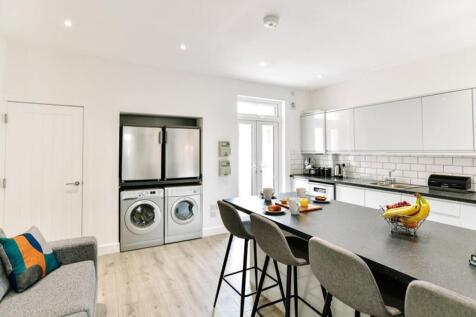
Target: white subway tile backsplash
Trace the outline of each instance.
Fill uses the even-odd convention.
[[[426,171],[431,172],[435,172],[435,173],[439,172],[439,173],[443,172],[443,166],[441,165],[426,165]]]
[[[449,157],[436,157],[434,161],[435,164],[444,165],[452,165],[453,163],[453,158]]]
[[[425,169],[425,165],[421,164],[411,164],[411,170],[418,171],[424,171]]]
[[[453,161],[453,165],[468,166],[473,166],[473,159],[471,158],[454,158]]]
[[[404,163],[408,163],[413,164],[418,162],[418,158],[416,157],[403,157],[403,161]]]
[[[445,173],[456,174],[462,174],[463,170],[461,166],[449,165],[445,165],[444,167],[444,171]]]
[[[464,168],[463,166],[463,173],[469,175],[476,175],[476,167],[469,167],[465,166]]]
[[[383,168],[388,169],[394,169],[396,168],[396,164],[394,163],[384,163],[383,166]]]
[[[395,169],[392,175],[400,182],[409,183],[417,185],[427,185],[428,176],[433,173],[440,173],[458,175],[467,175],[476,178],[476,158],[446,155],[434,156],[417,156],[381,155],[326,154],[311,156],[317,166],[327,167],[331,167],[338,163],[346,163],[348,177],[380,180],[384,180],[388,175],[389,170]],[[290,163],[289,161],[291,173],[302,173],[304,158],[309,156],[304,156],[299,153],[290,153]]]
[[[433,164],[434,162],[434,161],[433,157],[419,157],[418,159],[418,163],[421,164]]]

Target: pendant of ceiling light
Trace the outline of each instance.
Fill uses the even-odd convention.
[[[279,17],[275,15],[268,15],[263,18],[263,24],[265,28],[272,29],[276,29],[279,23]]]

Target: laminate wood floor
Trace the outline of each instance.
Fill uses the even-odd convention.
[[[213,309],[213,301],[229,235],[218,235],[200,239],[99,257],[98,266],[99,283],[97,313],[98,317],[111,316],[222,316],[239,316],[240,298],[225,282],[222,286],[216,309]],[[242,239],[234,239],[227,267],[227,272],[239,270],[242,265],[243,243]],[[276,307],[270,307],[262,311],[265,316],[284,316]],[[249,316],[253,305],[254,296],[249,296],[245,303],[246,316]],[[239,274],[231,280],[239,290],[241,280]]]

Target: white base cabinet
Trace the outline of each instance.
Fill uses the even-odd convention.
[[[365,204],[365,191],[364,189],[353,186],[340,185],[336,185],[336,200],[352,204],[364,206]]]
[[[385,207],[386,205],[391,204],[398,202],[402,200],[402,196],[400,193],[380,191],[376,190],[372,190],[366,189],[365,192],[365,205],[366,207],[378,209],[381,206]]]

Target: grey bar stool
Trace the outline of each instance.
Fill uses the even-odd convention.
[[[255,285],[258,286],[258,271],[262,271],[257,267],[257,252],[255,239],[251,232],[250,221],[242,221],[238,211],[231,205],[223,201],[217,201],[222,221],[225,227],[230,233],[230,235],[220,276],[213,307],[215,307],[217,302],[222,282],[225,281],[235,292],[239,294],[241,298],[240,305],[240,316],[243,316],[244,312],[244,306],[245,298],[256,294],[256,291],[245,295],[246,277],[247,271],[253,269],[255,273]],[[232,242],[234,237],[244,239],[244,245],[243,266],[241,270],[226,274],[225,271]],[[268,277],[276,283],[264,288],[269,289],[279,285],[282,296],[284,296],[284,292],[276,260],[274,263],[276,274],[276,279],[268,274]],[[242,273],[241,291],[237,290],[225,277],[241,273]],[[248,242],[252,240],[254,244],[254,266],[247,269]],[[260,274],[264,275],[267,273],[263,272]]]
[[[356,310],[355,316],[359,316],[361,312],[377,317],[401,316],[401,312],[396,308],[390,306],[386,306],[383,300],[382,295],[371,271],[367,265],[360,257],[349,251],[332,244],[324,240],[314,237],[309,241],[309,252],[311,269],[314,274],[327,291],[324,308],[322,316],[327,316],[330,311],[332,298],[334,296],[347,305]]]
[[[285,316],[289,317],[291,308],[290,306],[291,298],[294,299],[295,316],[298,316],[298,300],[300,300],[306,305],[318,314],[321,315],[319,311],[298,295],[297,272],[297,267],[309,264],[308,245],[307,241],[296,237],[285,237],[283,233],[275,223],[259,215],[251,214],[251,230],[255,237],[256,242],[266,255],[260,280],[251,316],[254,317],[259,309],[284,301],[285,307]],[[263,286],[270,257],[276,264],[276,261],[287,266],[286,296],[258,307],[261,292],[264,291]],[[294,294],[291,296],[291,281],[293,275],[294,277]],[[322,288],[324,295],[326,291]]]
[[[424,281],[413,281],[409,286],[407,290],[405,302],[405,317],[425,317],[429,316],[434,317],[445,317],[452,316],[465,317],[476,316],[476,301],[458,294],[454,292]]]

